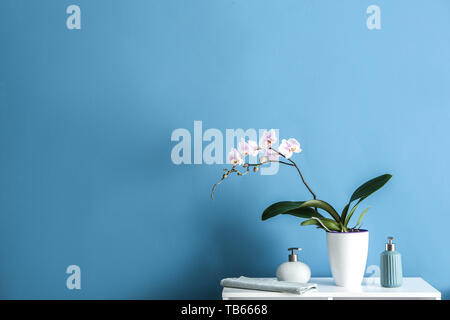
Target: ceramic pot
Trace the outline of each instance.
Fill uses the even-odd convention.
[[[336,232],[332,231],[326,233],[329,261],[332,274],[336,285],[350,288],[354,287],[355,288],[360,287],[363,279],[367,260],[368,249],[369,231],[361,229],[359,232]]]

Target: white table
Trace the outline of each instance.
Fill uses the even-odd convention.
[[[317,289],[311,290],[301,295],[289,293],[273,292],[232,288],[224,288],[222,294],[223,300],[321,300],[350,300],[348,299],[362,300],[441,300],[441,293],[421,278],[418,277],[404,278],[402,287],[396,288],[385,288],[380,286],[379,282],[379,278],[372,277],[364,279],[361,288],[352,290],[336,286],[332,278],[311,278],[310,283],[317,283]]]

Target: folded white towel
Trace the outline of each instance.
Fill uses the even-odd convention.
[[[223,287],[228,287],[245,289],[260,290],[266,291],[285,292],[297,294],[302,294],[308,290],[316,288],[316,284],[310,283],[303,283],[293,282],[279,281],[275,278],[250,278],[242,276],[238,278],[226,278],[220,281]]]

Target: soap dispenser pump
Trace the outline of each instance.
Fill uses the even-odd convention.
[[[301,248],[289,248],[288,250],[292,252],[289,255],[289,261],[284,263],[279,266],[276,272],[277,279],[280,281],[296,282],[303,283],[307,283],[310,279],[311,275],[311,271],[309,267],[304,263],[298,261],[298,256],[294,251],[301,251]]]
[[[392,242],[394,238],[392,237],[388,237],[388,242],[385,246],[385,251],[381,253],[380,260],[380,282],[383,287],[391,288],[400,287],[402,284],[402,267],[401,254],[395,250],[395,244]]]

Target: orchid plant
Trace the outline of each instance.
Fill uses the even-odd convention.
[[[298,173],[302,182],[311,194],[313,199],[305,201],[283,201],[275,203],[266,208],[261,216],[263,221],[281,214],[286,214],[305,219],[301,224],[303,226],[313,225],[328,232],[359,232],[362,225],[363,219],[369,209],[369,207],[362,211],[356,223],[353,227],[349,227],[350,220],[361,202],[386,184],[392,176],[389,174],[384,174],[368,181],[356,189],[340,214],[328,203],[322,200],[318,200],[315,194],[304,178],[302,172],[296,162],[291,159],[294,153],[300,153],[302,150],[298,141],[293,138],[287,140],[283,139],[278,149],[274,147],[278,140],[274,128],[268,131],[264,131],[258,145],[255,141],[250,140],[246,141],[243,137],[238,144],[238,149],[232,148],[228,155],[228,162],[233,166],[229,169],[224,169],[225,172],[217,183],[213,186],[211,194],[212,199],[217,186],[228,177],[234,173],[240,176],[248,174],[252,168],[253,172],[257,172],[261,166],[273,162],[277,162],[284,165],[294,167]],[[256,157],[256,163],[250,163],[246,156]],[[329,214],[332,219],[326,217],[319,212],[319,209]],[[244,170],[240,169],[241,166]]]

